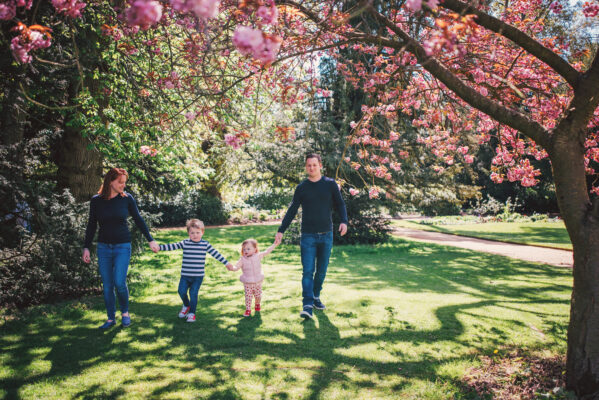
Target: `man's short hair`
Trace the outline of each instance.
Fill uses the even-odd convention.
[[[322,160],[320,155],[316,153],[309,153],[306,155],[305,162],[306,162],[311,158],[316,158],[322,165]]]

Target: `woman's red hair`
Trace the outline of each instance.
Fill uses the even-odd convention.
[[[124,175],[128,179],[128,175],[127,171],[121,168],[111,168],[105,176],[103,183],[98,192],[101,198],[105,199],[109,199],[111,193],[111,189],[110,184],[115,180]],[[121,193],[121,196],[127,196],[123,193]]]

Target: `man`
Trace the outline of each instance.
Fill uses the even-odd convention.
[[[294,218],[301,204],[302,208],[301,239],[300,241],[301,259],[303,268],[302,283],[303,308],[299,315],[306,319],[312,318],[313,308],[324,309],[325,307],[320,298],[320,294],[326,274],[330,255],[333,244],[333,228],[331,212],[334,205],[342,219],[339,228],[340,235],[345,235],[347,231],[347,215],[346,208],[337,183],[332,179],[321,175],[322,164],[320,155],[312,153],[306,156],[305,169],[308,177],[296,187],[292,202],[287,211],[275,237],[275,244],[280,243],[284,233]]]

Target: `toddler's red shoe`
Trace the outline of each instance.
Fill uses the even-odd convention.
[[[256,304],[255,306],[255,310],[256,312],[260,312],[261,311],[261,307],[260,304]]]
[[[243,315],[244,317],[248,317],[251,316],[251,310],[247,309],[246,309]]]

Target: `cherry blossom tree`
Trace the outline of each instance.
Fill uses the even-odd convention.
[[[370,197],[393,196],[393,171],[401,170],[402,152],[393,152],[403,132],[382,128],[373,122],[383,116],[391,127],[400,114],[412,116],[412,126],[420,130],[419,142],[430,147],[440,160],[434,171],[440,171],[457,162],[472,163],[474,145],[485,145],[493,135],[498,141],[491,179],[517,181],[524,186],[535,186],[539,173],[533,161],[548,158],[552,165],[559,207],[574,248],[574,281],[568,337],[567,385],[583,398],[593,398],[599,394],[599,252],[599,192],[596,169],[599,161],[599,56],[595,43],[580,43],[564,34],[556,35],[553,27],[566,24],[559,16],[569,7],[564,0],[514,0],[510,2],[445,0],[364,0],[350,3],[333,0],[169,0],[135,0],[114,5],[115,18],[103,27],[104,34],[113,39],[119,51],[134,58],[139,53],[156,55],[133,68],[141,96],[156,93],[178,100],[170,112],[148,117],[148,123],[172,130],[178,124],[201,123],[231,146],[242,146],[249,133],[244,127],[231,128],[235,121],[222,121],[222,110],[230,114],[237,99],[250,98],[257,91],[268,91],[274,100],[290,105],[312,92],[317,78],[309,75],[306,65],[310,58],[325,55],[336,59],[337,67],[350,83],[364,91],[371,100],[355,123],[347,145],[356,146],[357,159],[346,162],[389,185],[373,184],[367,187]],[[52,31],[49,27],[28,23],[22,16],[32,13],[32,0],[9,0],[0,4],[0,20],[14,24],[10,47],[16,62],[24,65],[34,62],[34,55],[51,50]],[[82,18],[91,6],[78,0],[52,1],[57,13],[69,18]],[[591,23],[598,23],[599,2],[591,0],[574,12]],[[344,60],[337,51],[348,46],[364,55],[362,61]],[[308,72],[298,80],[296,70]],[[364,188],[351,188],[355,194]]]

